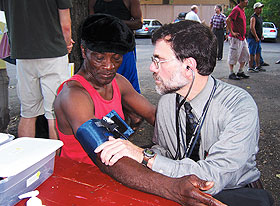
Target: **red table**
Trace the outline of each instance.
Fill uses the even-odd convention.
[[[167,206],[180,205],[172,201],[153,195],[134,190],[122,185],[107,175],[102,173],[97,167],[90,165],[59,157],[56,157],[55,162],[54,174],[36,189],[41,193],[38,196],[46,206],[56,206],[61,205],[65,206],[69,205],[76,206],[80,205],[85,206],[102,205],[100,206],[109,205],[136,205],[143,206],[147,205],[152,206]],[[22,200],[16,205],[19,206],[25,205],[27,200]]]

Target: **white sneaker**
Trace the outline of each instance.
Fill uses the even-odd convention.
[[[255,68],[250,68],[250,67],[246,70],[251,73],[255,73],[260,72]]]

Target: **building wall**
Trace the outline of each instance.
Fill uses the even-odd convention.
[[[211,18],[214,14],[214,6],[217,4],[221,4],[222,6],[229,5],[229,4],[228,0],[215,0],[217,1],[211,0],[213,1],[199,0],[195,1],[191,0],[174,0],[173,4],[159,4],[162,3],[162,0],[142,0],[140,2],[141,4],[141,8],[144,20],[145,18],[158,19],[162,24],[173,22],[174,20],[180,12],[188,12],[193,4],[197,5],[199,9],[198,15],[202,21],[204,20],[206,25],[210,25],[209,24]],[[187,2],[190,4],[179,4],[179,2]]]

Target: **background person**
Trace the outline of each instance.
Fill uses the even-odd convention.
[[[200,23],[201,23],[201,21],[198,16],[197,13],[198,13],[198,9],[197,5],[192,5],[191,7],[191,11],[187,13],[187,15],[185,17],[186,20],[191,20],[196,21]]]
[[[139,115],[143,116],[150,124],[154,124],[155,114],[155,107],[148,102],[144,97],[135,91],[127,79],[116,73],[117,69],[121,65],[122,55],[129,51],[133,50],[135,45],[133,34],[125,24],[117,18],[109,15],[101,14],[96,14],[88,17],[82,25],[81,36],[82,53],[84,61],[78,73],[60,87],[58,96],[55,102],[55,110],[57,117],[57,126],[60,138],[64,143],[61,155],[73,159],[93,164],[92,159],[104,173],[105,172],[126,186],[163,197],[177,202],[183,205],[199,205],[212,205],[216,206],[221,204],[209,195],[203,193],[200,189],[207,190],[213,186],[214,183],[203,181],[194,176],[188,176],[180,178],[171,178],[152,171],[144,166],[129,158],[124,158],[119,161],[114,166],[109,167],[99,161],[99,158],[95,158],[92,147],[86,154],[77,140],[81,141],[81,137],[77,131],[83,131],[88,129],[91,131],[86,136],[91,136],[94,141],[98,136],[92,137],[94,133],[92,129],[91,119],[101,118],[113,109],[123,118],[122,104],[129,106]]]
[[[260,57],[261,51],[261,41],[263,38],[263,25],[262,27],[263,21],[261,17],[262,9],[264,5],[262,3],[258,2],[256,3],[255,3],[253,7],[254,9],[254,13],[251,17],[250,22],[250,29],[248,37],[248,44],[250,56],[249,61],[249,65],[248,72],[252,72],[267,71],[261,67]],[[255,60],[256,67],[254,67],[254,62]]]
[[[244,78],[245,79],[249,78],[249,76],[245,74],[243,68],[244,70],[245,63],[247,63],[249,59],[249,55],[248,46],[245,36],[246,32],[246,18],[244,9],[248,4],[248,0],[238,0],[238,5],[234,7],[230,14],[226,20],[227,28],[228,26],[228,31],[230,32],[228,40],[229,42],[229,51],[228,58],[229,68],[230,72],[229,79],[236,80],[240,80],[240,78]],[[234,64],[235,66],[238,60],[239,64],[239,69],[236,75],[234,72]]]
[[[55,98],[57,88],[62,82],[68,78],[68,52],[71,52],[73,41],[71,38],[71,26],[70,9],[72,6],[71,0],[59,0],[55,1],[35,0],[1,0],[0,9],[5,11],[10,40],[11,54],[11,59],[17,59],[17,91],[21,106],[21,116],[18,128],[18,136],[21,137],[25,136],[30,137],[35,137],[35,123],[38,116],[44,114],[48,120],[49,134],[49,138],[57,139],[57,135],[55,129],[55,117],[53,109],[53,102]]]
[[[216,5],[214,9],[216,14],[211,17],[210,24],[210,28],[213,32],[215,35],[217,39],[218,47],[217,46],[218,51],[217,56],[218,60],[222,60],[223,56],[223,47],[225,38],[224,34],[224,30],[226,26],[226,17],[222,12],[222,6],[220,5]]]

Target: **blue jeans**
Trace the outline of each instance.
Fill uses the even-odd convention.
[[[258,43],[258,48],[257,48],[254,49],[258,49],[256,50],[260,52],[256,52],[253,54],[259,53],[260,55],[260,64],[261,66],[264,62],[263,58],[262,57],[261,52],[262,50],[260,40]],[[248,38],[247,42],[248,40],[249,53],[252,54],[250,49],[250,45],[249,43],[251,40],[251,44],[254,44],[255,42],[255,47],[256,47],[257,41],[256,43],[255,39]],[[253,67],[257,66],[256,65],[255,58],[253,62]]]
[[[249,51],[250,55],[256,55],[254,54],[259,53],[260,55],[261,51],[261,41],[257,42],[256,41],[254,38],[249,38],[247,39]]]

